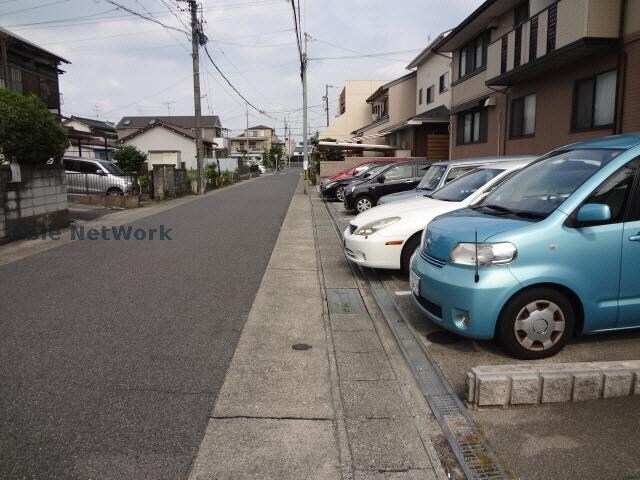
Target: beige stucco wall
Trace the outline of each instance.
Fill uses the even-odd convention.
[[[416,115],[415,91],[416,93],[416,76],[413,76],[389,88],[389,124],[393,125]]]
[[[631,1],[627,1],[626,7],[625,20],[625,35],[629,35],[640,32],[640,1],[635,0]]]
[[[388,81],[382,80],[347,80],[345,86],[345,112],[334,120],[327,128],[320,133],[320,138],[334,138],[340,140],[350,139],[352,137],[351,132],[366,125],[372,121],[371,105],[366,102],[366,99],[376,90]]]
[[[449,83],[451,83],[451,75],[450,68],[451,60],[440,55],[432,54],[426,58],[426,60],[419,64],[417,70],[415,97],[415,110],[417,114],[442,106],[450,107],[451,97],[451,90],[450,88],[441,94],[439,91],[439,77],[449,70]],[[434,87],[434,102],[427,104],[426,102],[427,90],[432,84]],[[421,87],[423,91],[422,105],[418,103],[419,97],[418,92]]]

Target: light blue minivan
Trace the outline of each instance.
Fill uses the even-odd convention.
[[[551,356],[560,350],[574,333],[587,334],[640,327],[640,134],[628,134],[602,138],[570,145],[549,153],[523,169],[473,206],[438,217],[431,222],[423,232],[421,246],[411,260],[410,284],[417,304],[430,319],[445,328],[468,337],[480,339],[496,338],[508,352],[519,358],[533,359]]]

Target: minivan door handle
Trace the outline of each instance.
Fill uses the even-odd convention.
[[[640,233],[638,233],[638,234],[634,236],[630,236],[629,239],[629,241],[640,241]]]

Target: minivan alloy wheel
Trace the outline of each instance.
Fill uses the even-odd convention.
[[[343,185],[336,190],[336,197],[339,201],[343,202],[345,197],[345,188]]]
[[[499,315],[495,332],[496,338],[510,354],[520,359],[531,360],[545,358],[554,355],[562,349],[573,335],[577,317],[576,308],[568,296],[557,288],[545,285],[527,288],[513,296],[505,305]]]
[[[528,304],[520,310],[514,323],[514,331],[516,338],[522,347],[528,350],[536,351],[547,350],[553,347],[562,337],[566,327],[566,322],[564,314],[558,305],[548,300],[537,300]]]

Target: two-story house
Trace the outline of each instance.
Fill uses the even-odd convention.
[[[450,54],[440,54],[432,48],[450,32],[444,32],[420,52],[406,68],[415,70],[417,74],[416,80],[415,105],[416,115],[402,124],[396,127],[398,131],[402,129],[412,129],[413,144],[411,149],[413,156],[425,157],[432,160],[445,160],[449,158],[449,126],[451,93],[450,92],[451,58]]]
[[[40,98],[47,106],[50,112],[56,115],[61,116],[61,100],[58,76],[63,72],[60,68],[61,63],[70,64],[68,60],[58,56],[0,27],[0,88],[8,88],[26,95],[33,94]]]
[[[278,139],[273,128],[263,125],[258,125],[247,129],[241,134],[237,136],[229,137],[230,145],[230,156],[233,158],[246,158],[253,161],[258,161],[262,160],[263,152],[270,149],[273,145],[277,143]]]
[[[367,103],[367,98],[380,87],[388,81],[385,80],[347,80],[339,98],[338,116],[325,130],[320,133],[319,138],[331,138],[339,141],[343,141],[351,139],[353,131],[370,123],[371,123],[371,105]]]
[[[620,0],[487,0],[434,47],[439,53],[452,53],[451,114],[451,158],[503,154],[538,154],[569,143],[593,137],[640,129],[640,2]]]
[[[410,155],[414,143],[413,130],[400,128],[410,119],[416,115],[416,105],[415,98],[417,73],[413,71],[381,86],[366,99],[371,107],[372,122],[352,132],[358,142],[366,144],[379,144],[394,147],[397,155]]]

